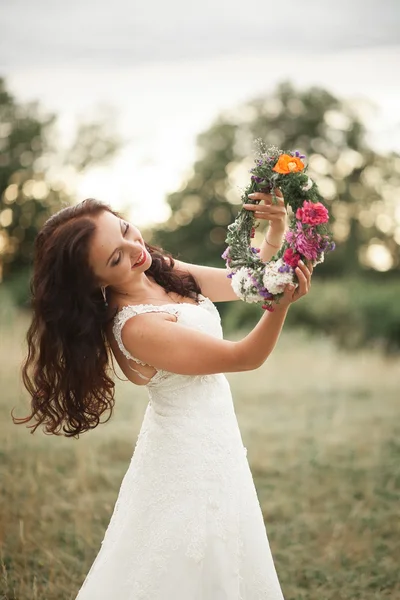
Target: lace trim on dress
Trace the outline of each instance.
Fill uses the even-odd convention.
[[[152,312],[164,312],[178,316],[178,309],[168,305],[161,305],[159,306],[147,304],[143,304],[139,305],[129,305],[125,306],[117,313],[113,327],[113,333],[120,349],[126,358],[133,360],[135,362],[144,366],[148,364],[132,356],[125,347],[122,340],[122,328],[129,319],[137,315]]]
[[[181,306],[188,304],[194,306],[199,306],[210,299],[199,293],[199,302],[197,303],[188,302],[168,303],[161,305],[154,305],[149,303],[136,305],[126,305],[118,312],[114,318],[113,333],[119,347],[126,358],[132,360],[137,363],[144,366],[152,366],[131,355],[124,345],[122,339],[122,329],[127,320],[136,315],[151,312],[164,312],[178,316],[179,312],[177,305]],[[143,379],[150,381],[156,376],[147,377],[128,364],[129,368],[138,374]]]

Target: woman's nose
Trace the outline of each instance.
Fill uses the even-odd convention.
[[[142,253],[143,247],[136,241],[137,242],[128,241],[128,249],[132,258],[138,258],[141,253]]]

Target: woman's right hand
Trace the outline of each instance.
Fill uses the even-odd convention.
[[[289,283],[285,288],[284,295],[279,300],[279,304],[276,304],[276,307],[287,307],[309,292],[311,285],[311,278],[313,270],[312,264],[308,261],[307,267],[302,261],[299,261],[299,266],[294,270],[298,279],[298,284],[297,288],[291,287]]]

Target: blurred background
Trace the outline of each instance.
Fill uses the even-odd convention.
[[[73,599],[101,543],[123,475],[131,456],[147,402],[146,393],[117,380],[117,407],[112,421],[76,441],[48,437],[11,424],[11,407],[24,414],[27,400],[18,372],[25,352],[24,338],[29,322],[29,282],[34,238],[46,218],[62,207],[92,196],[105,201],[141,228],[146,240],[160,245],[185,261],[222,267],[227,225],[235,219],[253,162],[254,139],[303,152],[330,210],[336,249],[314,272],[312,292],[290,309],[283,333],[272,357],[257,372],[229,375],[240,425],[263,511],[277,569],[286,600],[400,598],[399,554],[400,434],[400,85],[400,6],[396,0],[316,2],[222,1],[190,6],[180,0],[136,4],[118,0],[109,5],[91,0],[70,0],[69,4],[20,0],[0,5],[0,406],[1,422],[0,599]],[[226,336],[236,340],[254,326],[262,310],[257,306],[238,302],[218,304]],[[253,243],[258,246],[264,231],[261,226]]]

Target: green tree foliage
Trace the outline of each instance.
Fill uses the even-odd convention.
[[[246,187],[250,176],[248,171],[253,164],[254,139],[261,138],[268,144],[276,145],[284,149],[298,149],[307,155],[310,176],[316,180],[325,199],[330,208],[332,228],[337,248],[317,271],[317,276],[351,274],[369,271],[391,271],[400,269],[400,216],[396,193],[400,183],[400,157],[394,153],[381,157],[367,145],[364,124],[357,114],[357,107],[339,99],[323,89],[313,87],[304,91],[296,90],[290,83],[283,83],[269,96],[258,98],[222,116],[197,139],[198,157],[189,176],[180,189],[168,197],[171,215],[167,222],[153,231],[153,240],[184,260],[197,263],[222,266],[220,255],[225,248],[226,226],[236,218],[242,188]]]
[[[108,131],[108,124],[104,122],[82,123],[78,129],[75,139],[70,147],[62,153],[56,148],[55,132],[56,116],[43,113],[38,103],[20,104],[7,90],[5,79],[0,79],[0,281],[20,280],[22,289],[21,296],[26,295],[28,270],[31,263],[33,241],[39,229],[47,218],[62,207],[74,202],[68,187],[65,169],[72,173],[76,173],[107,159],[114,154],[119,144],[117,137]]]

